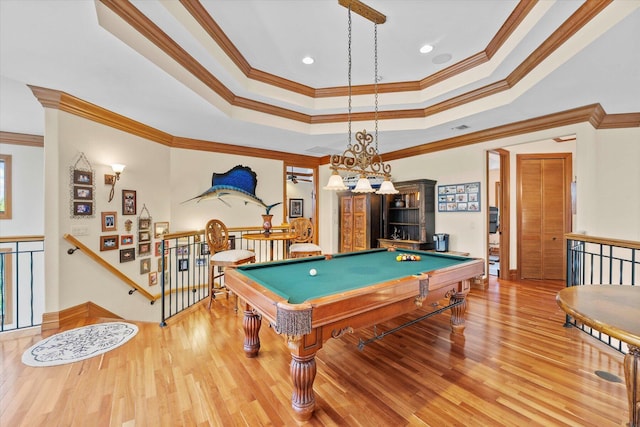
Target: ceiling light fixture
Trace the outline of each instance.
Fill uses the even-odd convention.
[[[314,63],[314,59],[312,58],[313,57],[307,56],[302,59],[303,64],[310,65]]]
[[[424,53],[423,54],[431,52],[434,48],[433,46],[429,44],[425,44],[419,49],[420,53]]]
[[[340,4],[348,8],[348,142],[347,147],[341,155],[335,154],[330,157],[330,167],[332,174],[324,190],[344,191],[348,189],[339,172],[357,174],[360,178],[352,191],[358,193],[370,193],[374,191],[378,194],[394,194],[398,193],[391,181],[391,167],[383,162],[378,150],[378,81],[377,24],[386,22],[386,17],[357,0],[338,0]],[[352,64],[351,45],[352,35],[351,14],[352,8],[357,13],[374,23],[374,58],[375,132],[374,137],[365,130],[355,133],[356,142],[353,146],[351,139],[352,135],[351,100],[352,96],[351,73]],[[372,187],[368,177],[383,177],[384,180],[377,191]]]

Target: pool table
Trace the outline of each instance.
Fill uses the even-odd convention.
[[[266,319],[277,333],[284,337],[292,356],[290,371],[293,383],[292,406],[297,419],[306,420],[311,417],[315,408],[313,385],[316,373],[315,355],[327,339],[339,337],[356,329],[380,323],[421,307],[448,298],[451,309],[451,325],[454,333],[462,333],[464,329],[465,298],[469,291],[471,279],[484,274],[484,260],[429,252],[407,250],[395,251],[392,247],[362,251],[255,264],[249,264],[226,270],[225,285],[244,302],[244,350],[247,357],[257,357],[260,348],[259,331],[262,319]],[[420,261],[396,261],[399,254],[419,255]],[[311,276],[310,269],[315,269],[317,274]]]

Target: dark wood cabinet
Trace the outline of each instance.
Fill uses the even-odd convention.
[[[374,193],[361,194],[348,192],[350,193],[339,193],[340,225],[339,233],[340,237],[340,252],[349,252],[373,248],[377,247],[379,238],[382,237],[382,205],[383,197]]]
[[[383,236],[379,240],[379,247],[385,247],[394,246],[399,248],[427,250],[434,248],[433,236],[435,232],[435,189],[436,181],[424,179],[393,183],[399,193],[395,195],[388,195],[384,196],[383,220],[384,226]]]

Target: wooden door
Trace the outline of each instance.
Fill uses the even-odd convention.
[[[381,229],[382,225],[381,221],[382,197],[376,194],[350,194],[340,195],[340,252],[344,252],[357,251],[377,247],[377,242],[381,235]]]
[[[371,248],[370,247],[369,242],[369,232],[368,215],[369,211],[368,200],[368,195],[353,195],[353,227],[352,231],[353,235],[353,245],[352,250],[357,251]]]
[[[340,196],[340,252],[348,252],[353,251],[353,198],[350,196]]]
[[[517,155],[518,205],[518,228],[519,232],[518,259],[520,279],[542,279],[561,280],[565,279],[566,260],[565,255],[564,234],[571,230],[570,193],[571,169],[571,153]]]

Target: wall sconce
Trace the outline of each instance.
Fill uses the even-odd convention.
[[[108,202],[111,202],[114,196],[115,189],[115,185],[124,169],[126,165],[118,164],[113,164],[112,169],[115,175],[111,175],[105,174],[105,184],[111,184],[111,188],[108,200]]]

